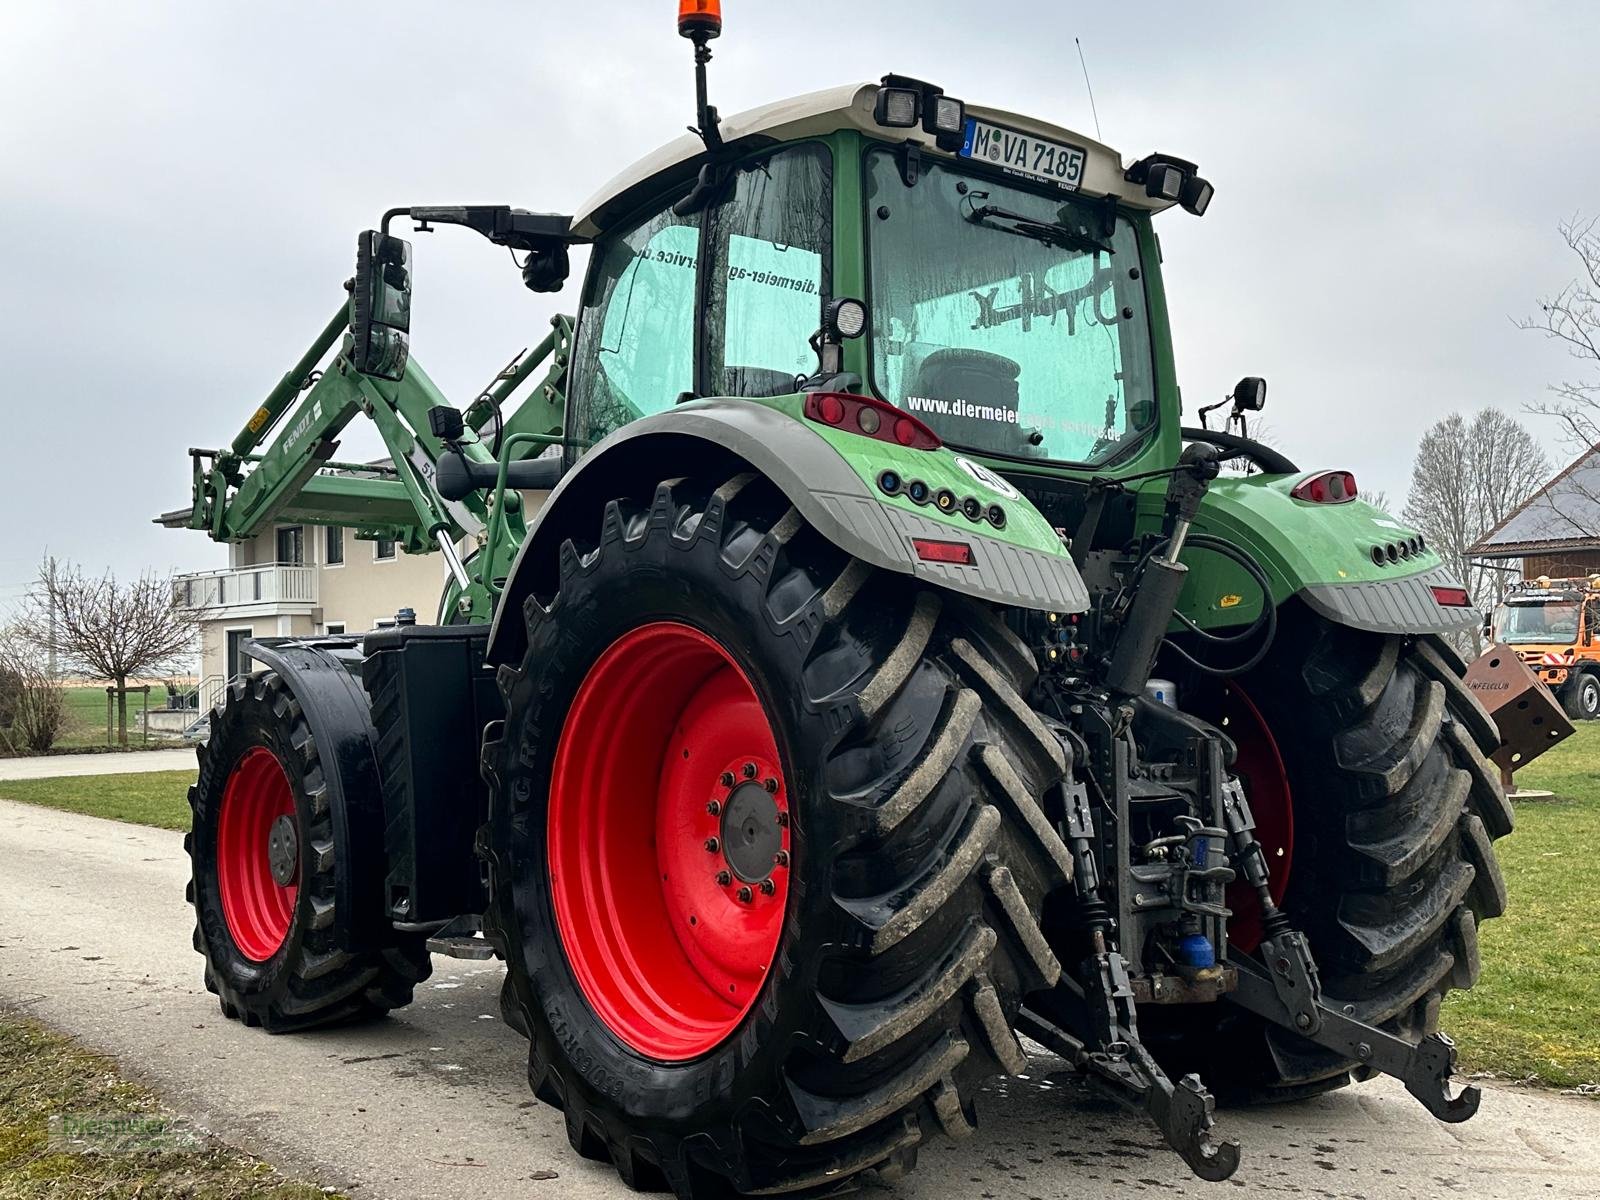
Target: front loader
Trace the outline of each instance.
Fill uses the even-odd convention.
[[[488,206],[397,207],[360,239],[350,299],[225,451],[196,451],[191,526],[237,541],[282,520],[344,526],[444,555],[450,575],[435,624],[250,644],[257,670],[230,683],[191,795],[196,943],[226,1014],[277,1033],[382,1013],[408,1002],[434,951],[505,959],[504,1017],[528,1039],[532,1090],[563,1112],[574,1149],[613,1162],[627,1184],[690,1196],[821,1191],[911,1166],[927,1138],[970,1133],[985,1080],[1026,1069],[1025,1034],[1141,1110],[1203,1179],[1232,1175],[1239,1147],[1214,1136],[1214,1100],[1289,1101],[1385,1072],[1445,1122],[1471,1117],[1479,1092],[1454,1086],[1455,1049],[1438,1028],[1440,1000],[1478,976],[1477,926],[1507,902],[1492,846],[1512,817],[1487,755],[1501,743],[1442,636],[1476,621],[1465,592],[1419,535],[1362,501],[1347,471],[1305,471],[1244,433],[1266,384],[1243,380],[1226,430],[1183,426],[1153,219],[1174,207],[1203,214],[1213,191],[1192,162],[1159,153],[1135,161],[1048,122],[969,104],[908,76],[820,92],[722,120],[705,96],[716,3],[684,0],[679,28],[697,47],[698,128],[625,172],[570,218]],[[450,405],[409,354],[412,246],[389,231],[402,218],[422,229],[461,226],[514,251],[533,290],[559,290],[573,247],[590,246],[577,314],[463,409]],[[358,414],[376,423],[393,466],[336,463],[338,437]]]

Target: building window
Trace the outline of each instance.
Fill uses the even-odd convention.
[[[251,668],[252,659],[244,652],[243,643],[253,637],[253,629],[247,627],[226,630],[225,672],[230,676],[248,673]]]
[[[331,622],[325,624],[324,629],[325,634],[332,635],[343,635],[346,631],[346,625],[342,622]]]
[[[393,560],[396,555],[396,540],[391,537],[380,537],[375,540],[374,547],[374,560]]]
[[[328,527],[325,531],[325,563],[330,566],[342,565],[344,561],[344,546],[343,529],[339,527]]]
[[[276,533],[276,561],[281,564],[296,565],[304,565],[304,529],[300,526],[279,527]]]

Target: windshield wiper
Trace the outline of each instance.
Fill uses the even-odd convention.
[[[1025,236],[1055,247],[1083,252],[1113,252],[1110,246],[1066,225],[1039,220],[997,205],[985,204],[973,207],[965,216],[969,222]]]

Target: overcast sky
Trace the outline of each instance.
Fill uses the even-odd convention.
[[[690,49],[674,35],[672,0],[470,3],[0,2],[0,484],[0,604],[15,595],[45,551],[125,573],[225,564],[225,552],[197,533],[160,530],[149,519],[188,502],[188,447],[225,445],[345,297],[356,233],[398,203],[499,203],[567,212],[624,165],[677,134],[692,117]],[[1304,466],[1345,466],[1401,504],[1418,435],[1446,412],[1495,404],[1515,413],[1571,368],[1556,348],[1511,325],[1573,274],[1554,227],[1565,216],[1600,209],[1600,107],[1594,80],[1600,4],[1254,5],[728,0],[712,73],[712,96],[726,114],[787,95],[895,71],[931,79],[959,97],[1094,131],[1072,38],[1083,38],[1105,140],[1130,159],[1155,148],[1198,161],[1218,193],[1203,221],[1175,210],[1159,220],[1187,417],[1246,373],[1269,377],[1272,437]],[[448,394],[462,403],[576,298],[528,294],[504,254],[462,232],[417,239],[413,351]],[[379,449],[365,433],[341,457]]]

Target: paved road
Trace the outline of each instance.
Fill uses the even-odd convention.
[[[72,776],[118,774],[193,769],[196,765],[196,755],[192,745],[180,749],[34,756],[18,758],[0,758],[0,781],[19,780]]]
[[[229,1140],[361,1198],[506,1197],[581,1200],[630,1196],[611,1172],[570,1153],[558,1114],[532,1101],[523,1079],[523,1043],[495,1017],[500,967],[441,959],[413,1005],[390,1020],[360,1029],[275,1038],[224,1020],[201,984],[182,892],[187,866],[177,834],[0,801],[0,1001],[26,1010],[117,1056],[129,1073],[161,1089],[173,1105]],[[1289,1108],[1223,1115],[1227,1131],[1244,1142],[1245,1160],[1230,1186],[1199,1183],[1160,1145],[1147,1126],[1093,1096],[1055,1059],[1038,1058],[1026,1078],[997,1083],[979,1100],[983,1125],[974,1139],[925,1149],[920,1168],[897,1186],[869,1189],[878,1200],[1122,1196],[1143,1191],[1221,1198],[1238,1185],[1257,1192],[1338,1197],[1593,1197],[1600,1172],[1600,1102],[1492,1088],[1477,1119],[1460,1127],[1435,1124],[1396,1085],[1382,1081]]]

